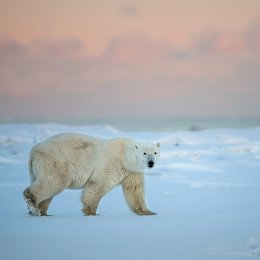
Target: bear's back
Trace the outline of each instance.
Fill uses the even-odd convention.
[[[86,135],[81,134],[69,133],[58,134],[53,136],[46,140],[34,146],[31,153],[36,152],[45,153],[51,156],[61,155],[68,156],[83,153],[91,153],[93,154],[99,150],[100,150],[105,141],[104,139],[94,137]]]

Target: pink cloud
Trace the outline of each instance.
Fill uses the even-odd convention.
[[[247,51],[247,40],[239,35],[233,34],[235,35],[229,34],[222,34],[217,40],[211,47],[212,49],[211,51],[217,53],[215,54],[223,53],[221,54],[228,53],[230,54],[235,53],[241,53],[245,51]]]
[[[134,17],[138,15],[138,11],[136,7],[134,5],[130,4],[127,4],[123,6],[118,10],[123,14],[131,17]]]
[[[60,39],[54,40],[46,39],[42,39],[32,42],[31,46],[30,47],[31,51],[38,52],[46,55],[55,57],[56,58],[65,58],[65,59],[69,57],[72,58],[78,58],[85,54],[85,47],[81,40],[77,38],[68,38],[64,39]]]
[[[253,50],[259,51],[260,49],[260,23],[253,23],[249,28],[248,32],[246,34],[248,41],[249,47]]]
[[[233,106],[232,115],[255,114],[259,113],[252,107],[259,107],[259,74],[256,69],[260,66],[257,54],[257,43],[259,39],[258,27],[249,27],[245,32],[228,34],[219,32],[212,32],[205,34],[185,48],[174,46],[171,42],[161,39],[155,40],[141,33],[124,34],[113,38],[105,51],[95,58],[88,57],[84,44],[78,39],[53,40],[49,39],[34,41],[27,45],[15,40],[5,38],[0,39],[0,116],[10,115],[53,116],[82,116],[110,116],[175,115],[224,115],[229,112],[229,106]],[[248,108],[241,108],[241,101],[247,95]],[[236,97],[230,101],[231,95]]]
[[[107,49],[104,54],[108,59],[121,63],[138,65],[139,64],[147,64],[156,63],[167,60],[168,56],[173,49],[173,45],[168,42],[157,40],[152,39],[148,37],[141,33],[131,33],[129,34],[125,34],[114,38],[109,44]]]
[[[19,98],[27,98],[44,95],[52,89],[54,92],[57,88],[64,92],[72,86],[68,86],[75,81],[77,81],[74,77],[82,79],[84,71],[88,65],[88,60],[85,56],[79,55],[84,52],[84,46],[78,39],[67,39],[58,41],[42,40],[35,41],[29,44],[24,44],[6,37],[0,39],[0,73],[1,79],[0,90],[1,94],[10,95]]]
[[[203,53],[208,54],[215,54],[217,55],[222,54],[226,54],[239,55],[245,53],[252,53],[260,49],[260,24],[254,24],[248,26],[245,31],[235,32],[232,31],[228,32],[224,32],[216,30],[206,30],[200,35],[198,37],[194,45],[197,49]]]

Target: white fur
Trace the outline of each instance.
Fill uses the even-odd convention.
[[[31,181],[31,186],[27,188],[24,192],[25,199],[30,208],[35,207],[34,212],[40,212],[40,215],[46,215],[49,204],[54,196],[65,189],[83,189],[82,199],[83,205],[83,212],[87,215],[95,215],[97,207],[101,198],[116,185],[121,184],[128,204],[131,209],[138,214],[143,215],[154,214],[146,208],[144,197],[144,193],[143,172],[146,167],[153,167],[153,163],[158,161],[160,154],[159,144],[154,144],[139,142],[124,138],[120,138],[107,140],[84,135],[74,134],[59,134],[33,147],[30,154],[29,165]]]

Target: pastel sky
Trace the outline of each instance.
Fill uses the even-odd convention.
[[[260,0],[133,0],[129,1],[117,0],[0,0],[0,119],[42,119],[95,118],[161,116],[238,117],[260,117]]]

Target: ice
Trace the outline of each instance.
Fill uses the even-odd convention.
[[[254,255],[260,256],[260,233],[256,234],[251,238],[248,240],[247,245],[249,249],[249,252]]]
[[[242,129],[217,129],[197,131],[156,132],[134,131],[122,131],[110,125],[84,126],[77,126],[50,123],[46,124],[0,124],[0,231],[1,259],[116,259],[136,260],[151,259],[199,259],[251,259],[260,255],[260,209],[259,205],[260,189],[260,128]],[[134,215],[128,208],[123,197],[121,188],[117,187],[103,198],[98,209],[98,217],[84,217],[81,211],[80,191],[67,190],[55,197],[49,209],[50,217],[33,217],[29,215],[21,192],[29,185],[29,176],[27,166],[28,155],[32,145],[60,132],[74,132],[92,135],[104,138],[126,137],[144,141],[161,143],[161,157],[154,169],[145,171],[145,185],[147,202],[151,210],[157,212],[158,216],[142,217]]]
[[[14,163],[15,161],[11,159],[1,156],[0,157],[0,164],[7,163]]]

